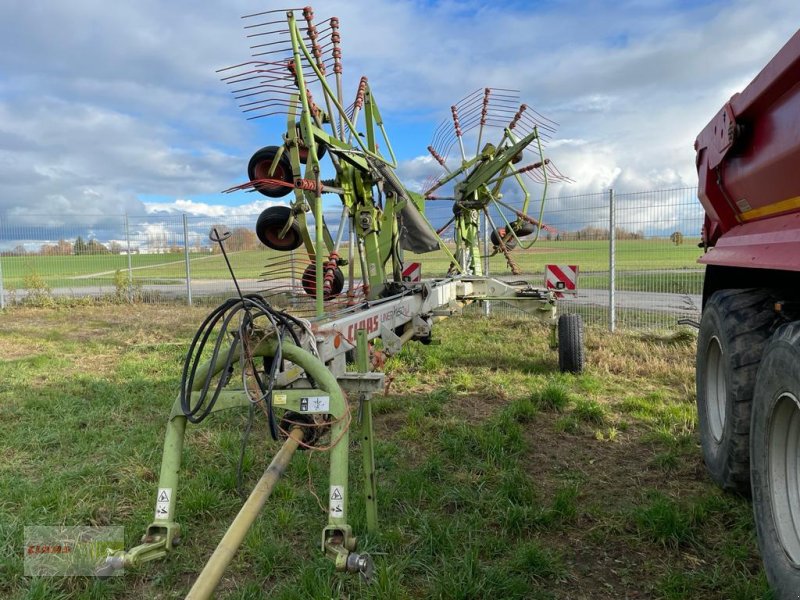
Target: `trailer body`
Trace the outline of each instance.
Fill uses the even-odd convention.
[[[705,251],[699,262],[706,265],[702,315],[697,347],[696,384],[699,429],[704,458],[712,479],[724,489],[752,496],[759,546],[768,580],[776,599],[796,599],[800,584],[800,34],[799,30],[744,90],[732,97],[701,132],[695,143],[699,199],[706,213],[701,238]]]
[[[703,242],[709,250],[699,262],[724,267],[800,271],[800,101],[800,31],[798,31],[746,88],[732,97],[719,111],[698,136],[695,145],[699,185],[698,195],[706,214],[702,234]]]

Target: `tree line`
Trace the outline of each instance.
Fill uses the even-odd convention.
[[[54,243],[44,243],[37,249],[29,249],[21,244],[16,245],[13,249],[0,252],[0,256],[58,256],[123,254],[127,252],[127,246],[115,241],[103,243],[95,239],[84,240],[80,235],[73,242],[66,239],[61,239]],[[226,248],[229,252],[246,251],[263,248],[254,232],[250,228],[238,227],[231,230],[231,236],[225,242]],[[147,235],[147,241],[144,245],[148,253],[183,253],[185,247],[181,244],[169,243],[165,235]],[[201,245],[202,240],[199,236],[190,250],[194,252],[208,251],[210,247]],[[132,254],[140,252],[140,244],[132,244],[131,249]],[[211,248],[212,252],[219,253],[219,246],[215,243]],[[226,227],[222,225],[214,225],[221,231],[228,231]]]
[[[547,241],[585,241],[609,240],[609,229],[592,226],[587,226],[577,231],[569,232],[560,231],[556,232],[547,232],[546,237]],[[643,231],[632,231],[619,227],[615,228],[615,235],[617,240],[639,240],[645,237]]]
[[[94,239],[85,240],[79,235],[74,242],[65,239],[61,239],[57,242],[52,244],[43,244],[36,250],[30,250],[20,243],[11,250],[3,251],[0,255],[5,256],[28,256],[32,255],[49,256],[90,255],[117,254],[126,251],[118,242],[111,242],[107,245],[100,242]]]

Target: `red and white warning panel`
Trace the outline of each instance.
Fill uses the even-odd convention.
[[[577,294],[578,269],[578,265],[556,265],[550,264],[545,266],[545,282],[546,288],[557,292],[566,293]]]
[[[421,281],[421,269],[422,265],[418,262],[413,262],[404,267],[402,274],[402,280],[405,282],[417,282]]]

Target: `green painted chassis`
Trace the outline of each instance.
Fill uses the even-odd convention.
[[[556,345],[556,311],[554,294],[523,283],[509,284],[495,279],[476,277],[457,277],[406,285],[406,289],[396,296],[356,306],[312,321],[319,356],[284,341],[283,356],[290,364],[279,375],[272,397],[273,407],[278,414],[284,411],[305,414],[301,400],[311,397],[328,396],[329,408],[323,413],[331,418],[330,438],[337,441],[330,451],[329,482],[343,491],[342,512],[330,515],[322,533],[322,548],[334,561],[337,569],[346,570],[350,554],[355,552],[357,543],[347,519],[349,497],[349,423],[345,417],[352,409],[347,402],[358,402],[359,437],[363,460],[366,520],[368,531],[373,532],[378,525],[377,484],[375,475],[371,397],[383,389],[383,373],[370,372],[368,360],[369,343],[380,337],[386,354],[395,354],[409,340],[429,340],[434,321],[461,313],[464,306],[479,300],[513,302],[530,311],[537,318],[550,326],[552,347]],[[178,497],[178,485],[187,420],[176,397],[168,419],[158,489],[170,491],[166,514],[158,515],[147,529],[140,545],[111,555],[106,563],[115,569],[162,558],[180,542],[181,529],[175,517]],[[223,391],[211,412],[251,406],[246,390],[232,387]],[[268,338],[256,347],[253,356],[273,356],[276,348],[275,338]],[[194,394],[198,393],[212,364],[206,362],[196,373]],[[345,355],[355,350],[357,371],[346,371]]]

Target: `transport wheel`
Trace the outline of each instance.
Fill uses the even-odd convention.
[[[524,237],[533,234],[535,230],[535,226],[531,223],[524,221],[518,221],[513,223],[512,224],[512,228],[516,234],[520,237]]]
[[[558,320],[558,345],[559,367],[560,371],[565,372],[578,373],[582,372],[584,365],[584,334],[582,318],[579,314],[566,314],[560,316]]]
[[[506,230],[505,226],[500,228],[492,231],[490,235],[491,243],[495,246],[499,246],[501,238],[503,238],[506,234]],[[512,237],[511,239],[505,242],[505,244],[508,250],[511,250],[517,246],[517,239]]]
[[[698,335],[696,365],[696,393],[701,445],[705,461],[712,479],[723,489],[747,495],[750,491],[749,438],[752,397],[760,358],[770,334],[770,328],[775,316],[771,303],[772,296],[765,290],[721,290],[714,293],[704,307]]]
[[[312,296],[316,296],[316,269],[315,264],[309,264],[304,271],[302,279],[302,286],[307,295]],[[334,270],[334,278],[331,285],[331,293],[324,295],[324,300],[329,300],[337,296],[342,292],[344,285],[344,275],[340,268],[336,267]]]
[[[269,248],[280,251],[290,251],[302,246],[302,238],[299,225],[295,220],[284,237],[280,237],[281,232],[292,214],[289,206],[273,206],[263,210],[257,221],[255,230],[260,241]]]
[[[304,147],[299,148],[299,157],[300,163],[305,164],[307,163],[308,157],[309,152],[307,147],[303,146]],[[322,159],[325,156],[327,147],[323,144],[317,143],[317,157],[318,161]]]
[[[300,132],[300,125],[298,121],[296,126],[297,130],[297,135],[299,143],[299,159],[302,164],[306,164],[309,152]],[[317,142],[317,159],[320,160],[326,155],[327,148],[324,144]]]
[[[269,197],[282,197],[292,192],[294,188],[291,164],[285,151],[279,160],[274,172],[270,178],[270,172],[275,157],[279,149],[275,146],[269,146],[259,149],[250,159],[247,170],[250,181],[258,179],[270,179],[282,181],[290,185],[270,184],[259,184],[257,188],[258,192]]]
[[[755,387],[750,445],[752,461],[752,494],[758,541],[768,580],[776,599],[796,599],[800,586],[800,373],[800,321],[781,326],[767,346],[759,369]]]

